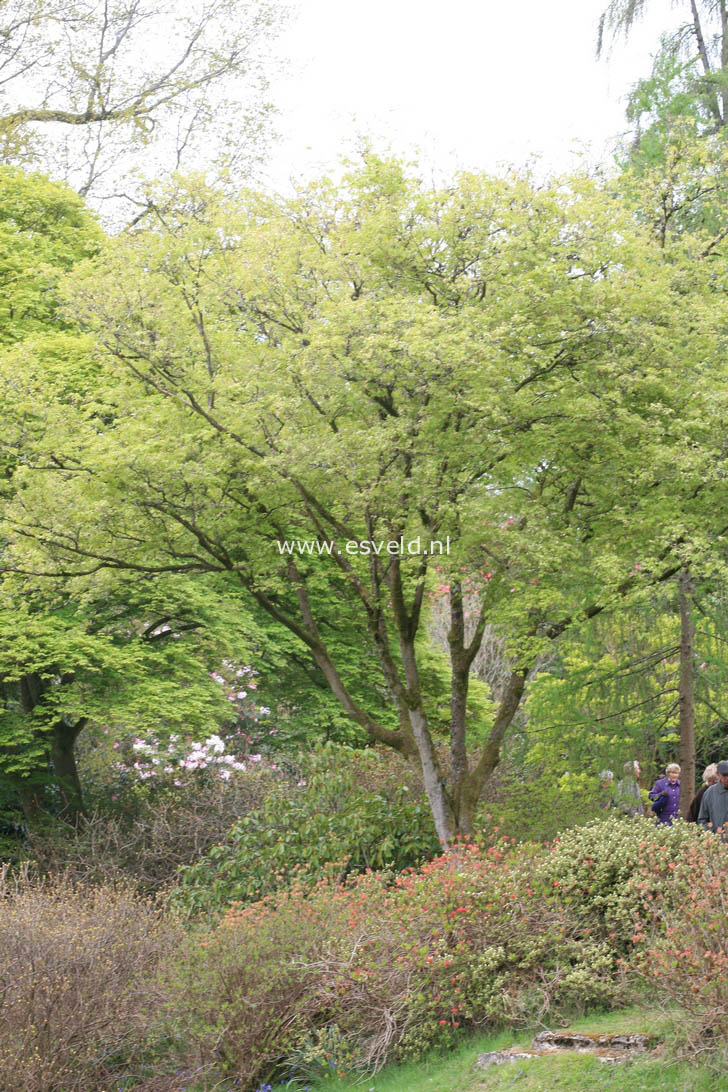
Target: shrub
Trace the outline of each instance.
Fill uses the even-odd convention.
[[[340,879],[368,868],[402,869],[434,856],[440,849],[429,808],[410,768],[395,756],[372,750],[357,751],[329,743],[298,762],[296,783],[277,785],[261,806],[233,825],[224,844],[212,847],[204,859],[180,871],[178,890],[173,895],[173,904],[186,914],[219,913],[232,901],[254,901],[290,882],[294,876],[310,885],[330,873]]]
[[[179,776],[179,786],[168,782],[138,785],[121,795],[104,810],[95,810],[78,830],[59,824],[31,833],[26,849],[35,868],[42,874],[62,874],[77,881],[89,883],[130,882],[142,893],[152,893],[171,883],[180,867],[195,861],[223,838],[240,815],[259,807],[276,781],[275,773],[266,768],[247,772],[234,772],[226,782],[193,771]]]
[[[113,1080],[134,1070],[143,1053],[145,1040],[159,1001],[153,986],[153,973],[180,941],[180,931],[151,904],[134,898],[128,891],[111,887],[88,889],[59,881],[12,886],[5,881],[0,890],[0,1087],[18,1092],[82,1092],[107,1089]]]
[[[652,892],[656,898],[647,902],[633,938],[637,948],[630,961],[631,971],[648,984],[652,1006],[662,1008],[672,1025],[670,1039],[673,1052],[680,1056],[700,1056],[703,1063],[711,1056],[723,1073],[728,1057],[728,939],[728,846],[717,837],[706,835],[685,846],[676,861],[654,850],[643,855],[633,883],[644,892]]]
[[[220,1079],[238,1080],[243,1088],[253,1088],[256,1081],[290,1073],[290,1065],[320,1060],[322,1045],[336,1068],[376,1068],[392,1058],[416,1058],[432,1046],[449,1046],[466,1028],[526,1024],[533,1019],[619,999],[612,952],[606,944],[584,936],[579,922],[556,899],[544,897],[531,883],[535,865],[528,854],[494,846],[484,853],[471,845],[403,875],[370,872],[339,885],[323,879],[312,890],[296,885],[256,904],[232,906],[209,934],[190,941],[179,967],[179,987],[173,992],[185,1002],[168,1016],[191,1050],[183,1065],[193,1067],[216,1052]]]
[[[611,816],[561,833],[544,856],[537,872],[540,881],[557,892],[561,902],[580,911],[602,938],[623,949],[630,947],[637,922],[654,909],[667,907],[678,894],[673,884],[664,882],[677,861],[701,839],[701,833],[694,825],[677,822],[672,827],[640,817]]]

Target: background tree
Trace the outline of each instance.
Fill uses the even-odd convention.
[[[283,18],[283,10],[266,0],[180,0],[165,6],[150,0],[1,0],[0,11],[0,146],[5,161],[44,169],[70,183],[80,194],[113,201],[113,216],[128,214],[138,201],[140,175],[150,179],[191,164],[197,169],[215,162],[240,171],[248,168],[260,157],[270,109],[265,99],[267,46]]]
[[[652,218],[662,247],[685,232],[704,240],[704,245],[696,250],[695,259],[719,263],[720,247],[728,231],[725,219],[726,173],[725,131],[728,118],[728,10],[723,0],[702,3],[692,0],[682,6],[689,20],[672,34],[663,35],[650,78],[641,80],[630,95],[627,117],[635,126],[634,138],[624,157],[625,181],[634,187],[635,197]],[[693,642],[692,594],[694,561],[687,556],[679,581],[681,591],[676,602],[681,625],[679,694],[680,720],[680,761],[682,768],[681,806],[685,814],[695,790],[696,730],[693,691],[698,684]],[[599,21],[598,52],[602,50],[606,33],[628,33],[647,5],[641,0],[614,0]],[[722,294],[724,286],[715,281],[715,289]]]
[[[683,70],[685,75],[690,74],[693,93],[710,119],[712,131],[723,130],[728,123],[728,5],[725,0],[683,0],[678,6],[686,14],[686,22],[672,34],[663,36],[660,60],[663,66],[666,58],[686,57],[690,67]],[[597,39],[597,56],[601,55],[608,35],[616,36],[621,33],[627,35],[649,5],[649,0],[612,0],[600,18]]]
[[[37,823],[49,809],[75,821],[83,808],[83,795],[74,756],[79,733],[95,721],[138,733],[154,724],[155,730],[203,733],[230,716],[229,705],[210,675],[222,656],[241,657],[247,645],[240,638],[240,609],[236,603],[234,628],[222,597],[205,593],[199,584],[171,577],[153,582],[126,576],[79,584],[7,580],[0,584],[0,781],[21,800],[27,823]],[[80,418],[91,431],[99,430],[119,411],[113,396],[106,398],[102,380],[103,370],[90,342],[58,313],[57,281],[78,260],[95,252],[104,236],[77,195],[64,186],[7,166],[0,171],[0,274],[5,285],[0,317],[0,385],[3,408],[0,447],[0,510],[13,500],[22,468],[32,466],[39,475],[49,475],[62,466],[68,475],[82,473],[71,437],[59,446],[57,422]]]

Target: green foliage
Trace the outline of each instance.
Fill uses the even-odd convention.
[[[507,832],[508,836],[518,841],[547,841],[555,837],[560,830],[582,824],[603,814],[599,807],[604,803],[597,775],[583,772],[558,772],[562,764],[557,753],[530,763],[530,757],[519,760],[519,747],[509,749],[508,759],[500,769],[495,788],[495,798],[483,803],[478,814],[478,824],[486,829]]]
[[[2,288],[2,302],[0,306],[0,345],[11,344],[33,333],[46,331],[51,324],[58,323],[58,302],[56,292],[59,279],[77,261],[95,253],[101,245],[102,233],[79,196],[67,187],[40,175],[28,174],[18,168],[3,166],[0,170],[0,284]]]
[[[103,352],[105,384],[119,408],[105,420],[90,422],[71,410],[47,435],[48,446],[64,447],[71,436],[88,475],[20,468],[6,521],[11,562],[18,570],[87,574],[89,569],[216,574],[292,635],[291,653],[316,664],[314,684],[323,676],[359,733],[393,745],[430,763],[432,733],[460,731],[446,715],[448,680],[418,634],[427,593],[473,576],[477,614],[504,633],[522,674],[550,650],[554,637],[589,608],[662,577],[671,542],[689,543],[697,556],[712,549],[723,489],[715,438],[725,414],[724,356],[720,346],[725,300],[709,296],[710,269],[693,258],[702,240],[685,242],[665,256],[652,227],[617,187],[579,176],[538,187],[527,176],[493,179],[471,173],[434,192],[395,161],[368,154],[339,187],[324,179],[285,203],[247,192],[230,197],[192,178],[160,196],[165,218],[110,245],[69,280],[67,313],[83,324]],[[476,758],[495,723],[493,705],[473,687],[468,708],[472,764],[451,764],[461,783],[446,797],[442,768],[428,770],[427,787],[443,840],[461,820],[451,798],[474,803],[493,766]],[[431,540],[434,531],[452,544],[451,556],[349,554],[347,541]],[[312,549],[285,555],[281,543],[299,540]],[[55,517],[51,534],[43,518],[52,503]]]
[[[433,856],[439,849],[427,803],[407,766],[373,750],[356,751],[329,743],[298,759],[294,782],[273,788],[260,808],[255,809],[232,826],[224,842],[210,849],[201,860],[181,870],[172,904],[187,914],[218,914],[231,902],[246,903],[287,885],[294,878],[311,886],[324,876],[344,876],[369,869],[391,869],[399,871]]]
[[[561,796],[557,812],[569,826],[563,807],[580,823],[595,813],[598,772],[605,767],[615,772],[615,782],[621,778],[624,764],[637,758],[642,766],[642,787],[648,789],[668,761],[676,760],[680,738],[679,681],[680,621],[676,600],[677,588],[666,586],[659,596],[651,592],[627,606],[619,605],[563,637],[545,669],[530,681],[526,709],[528,717],[508,756],[530,781],[534,771],[548,771],[542,791],[548,797]],[[723,579],[717,572],[714,577],[696,581],[694,600],[695,626],[693,682],[697,768],[722,759],[727,715],[723,700],[728,674],[727,647],[723,638],[726,609],[722,594]],[[518,810],[515,799],[520,790],[516,784],[514,798],[504,805],[511,819]],[[714,559],[719,566],[721,545],[716,542]]]

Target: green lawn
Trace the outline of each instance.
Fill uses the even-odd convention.
[[[560,1092],[697,1092],[715,1092],[722,1087],[728,1089],[728,1077],[722,1086],[714,1073],[690,1064],[668,1065],[660,1058],[637,1057],[634,1061],[614,1064],[604,1063],[583,1054],[553,1056],[493,1066],[486,1071],[477,1069],[475,1063],[479,1054],[514,1046],[526,1048],[531,1044],[532,1034],[520,1035],[506,1032],[496,1036],[480,1037],[447,1055],[434,1055],[420,1063],[388,1067],[374,1077],[343,1079],[337,1077],[310,1083],[310,1092],[426,1092],[430,1089],[437,1092],[551,1092],[556,1089]],[[652,1032],[659,1040],[661,1021],[640,1008],[576,1020],[570,1027],[586,1034],[604,1034],[622,1032]]]

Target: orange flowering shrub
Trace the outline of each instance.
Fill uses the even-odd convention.
[[[529,851],[510,849],[504,842],[484,850],[473,844],[402,875],[368,873],[339,886],[323,880],[312,891],[294,887],[253,905],[232,905],[216,929],[191,943],[179,968],[179,997],[184,996],[183,1037],[193,1052],[184,1065],[192,1067],[216,1053],[221,1078],[238,1080],[244,1088],[285,1068],[307,1042],[328,1030],[342,1046],[332,1065],[372,1069],[395,1057],[416,1057],[434,1045],[449,1045],[462,1029],[520,1023],[561,1010],[618,1000],[613,957],[608,945],[585,935],[577,919],[533,879],[534,865]]]
[[[666,1009],[668,1016],[679,1005],[679,1018],[674,1021],[673,1033],[676,1052],[685,1056],[714,1054],[722,1070],[726,1060],[728,1033],[728,846],[717,837],[707,834],[685,847],[678,860],[670,860],[665,853],[651,849],[642,856],[634,884],[647,897],[642,915],[636,920],[632,939],[637,948],[630,961],[632,972],[648,984],[652,1005]]]

